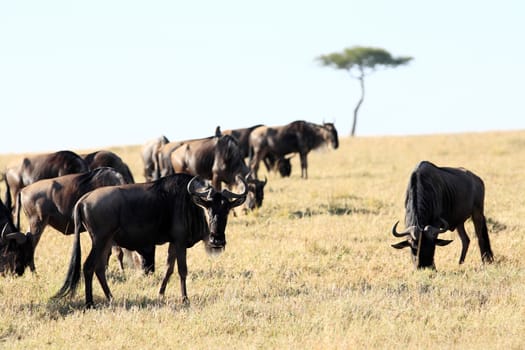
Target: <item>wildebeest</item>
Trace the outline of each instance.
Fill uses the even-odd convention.
[[[174,174],[174,170],[171,161],[171,155],[173,151],[183,145],[186,141],[172,141],[163,145],[158,149],[155,160],[156,163],[155,166],[158,170],[159,178]],[[211,137],[205,138],[206,139],[213,138]]]
[[[105,150],[100,150],[92,153],[81,155],[87,163],[90,170],[93,170],[100,167],[108,167],[112,168],[122,175],[126,183],[134,183],[135,181],[131,172],[128,166],[118,155],[113,152]]]
[[[184,173],[201,177],[199,178],[210,180],[215,190],[220,191],[222,187],[222,181],[230,188],[234,185],[236,176],[240,175],[244,177],[248,185],[248,196],[246,200],[246,206],[250,209],[261,206],[264,196],[264,187],[268,181],[261,181],[253,178],[244,160],[236,139],[230,135],[220,135],[222,136],[185,141],[177,148],[171,152],[171,165],[175,173]]]
[[[7,169],[5,179],[8,190],[6,192],[6,206],[11,210],[13,214],[18,212],[18,194],[22,188],[39,180],[52,178],[68,174],[85,172],[89,170],[88,165],[82,157],[71,151],[60,151],[54,153],[42,154],[26,157],[22,161],[20,165]],[[15,199],[15,209],[11,205],[11,198]],[[15,222],[16,226],[19,227],[19,222]]]
[[[41,180],[23,188],[20,195],[21,205],[28,220],[29,229],[33,236],[33,244],[35,249],[46,226],[49,225],[58,231],[66,235],[74,233],[73,210],[78,199],[86,193],[100,187],[122,185],[127,183],[121,173],[112,168],[106,167],[101,167],[88,172],[79,174],[70,174],[50,179]],[[149,272],[154,270],[154,246],[139,252],[144,258],[144,271]]]
[[[170,243],[168,251],[168,267],[159,292],[162,296],[170,277],[173,272],[175,260],[177,260],[182,299],[187,302],[186,279],[187,273],[186,250],[202,240],[209,252],[222,251],[226,244],[225,231],[229,210],[243,203],[247,190],[245,185],[242,193],[238,194],[225,190],[219,192],[204,184],[196,177],[185,174],[174,174],[149,183],[100,188],[88,193],[79,200],[74,210],[75,226],[75,239],[71,261],[65,282],[56,296],[63,296],[74,292],[80,279],[81,263],[80,231],[82,226],[86,227],[92,241],[92,248],[84,264],[86,306],[93,306],[92,286],[93,274],[95,273],[108,300],[112,298],[105,274],[106,258],[113,240],[120,246],[134,250],[146,245]],[[237,181],[244,182],[239,176]]]
[[[11,212],[0,199],[0,274],[15,273],[21,276],[27,267],[33,267],[33,238],[31,233],[24,234],[18,231],[13,222]]]
[[[253,126],[245,128],[231,129],[226,130],[222,131],[222,135],[230,135],[234,137],[237,141],[243,158],[249,157],[249,140],[251,132],[255,129],[259,127],[264,126],[263,124],[258,124]]]
[[[231,129],[223,131],[222,132],[223,135],[230,135],[236,138],[243,157],[244,158],[250,157],[250,145],[249,141],[251,132],[256,129],[265,125],[259,124],[251,127],[235,129]],[[290,176],[291,172],[291,166],[290,159],[286,157],[281,156],[277,156],[269,151],[264,158],[263,161],[268,171],[278,171],[282,177]]]
[[[266,155],[270,153],[278,157],[283,157],[288,154],[293,153],[299,153],[301,166],[301,178],[307,178],[307,154],[313,149],[315,149],[325,144],[329,144],[336,150],[339,144],[337,131],[335,127],[332,123],[325,123],[321,125],[299,120],[283,126],[273,127],[262,126],[252,131],[250,135],[250,143],[251,153],[250,166],[256,178],[260,161],[264,159]]]
[[[465,230],[464,223],[471,216],[474,225],[483,262],[493,262],[493,254],[490,244],[484,211],[484,183],[477,175],[463,168],[439,167],[427,161],[421,161],[411,175],[406,193],[405,204],[406,211],[405,216],[406,230],[398,233],[396,229],[398,222],[393,226],[392,233],[395,237],[409,237],[404,241],[391,245],[398,250],[410,246],[413,261],[417,268],[435,268],[434,255],[436,245],[443,246],[448,244],[452,241],[439,239],[438,235],[448,230],[452,231],[457,230],[462,243],[462,248],[459,263],[463,263],[468,249],[470,240]]]
[[[144,165],[144,175],[146,182],[157,180],[160,176],[160,170],[158,167],[157,155],[161,147],[169,142],[168,138],[163,135],[155,139],[151,140],[144,144],[141,150],[142,158]]]

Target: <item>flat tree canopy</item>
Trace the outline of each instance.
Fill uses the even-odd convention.
[[[336,69],[340,69],[347,70],[352,77],[358,79],[360,83],[362,95],[354,110],[354,117],[352,127],[351,135],[354,136],[355,132],[358,111],[364,99],[364,77],[380,68],[395,67],[409,63],[413,58],[406,56],[394,57],[387,51],[380,48],[356,46],[344,49],[343,52],[334,53],[319,56],[318,59],[322,65],[332,67]]]

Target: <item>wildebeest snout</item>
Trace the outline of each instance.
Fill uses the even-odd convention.
[[[225,246],[226,244],[226,240],[223,238],[219,238],[215,236],[211,235],[209,239],[209,243],[211,247],[217,248],[221,248]]]

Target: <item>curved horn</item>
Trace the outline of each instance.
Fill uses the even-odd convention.
[[[267,176],[265,176],[265,179],[262,183],[264,187],[267,183]]]
[[[27,236],[20,232],[14,232],[12,233],[6,234],[5,237],[7,239],[15,239],[18,244],[22,244],[26,241],[27,237]]]
[[[399,232],[397,232],[397,226],[399,223],[399,221],[397,221],[394,225],[392,229],[392,232],[393,236],[398,237],[411,236],[413,239],[413,232],[414,226],[408,227],[405,231]]]
[[[247,181],[251,181],[249,180],[253,179],[253,172],[250,170],[249,170],[244,177],[244,179]]]
[[[197,191],[197,189],[205,188],[208,186],[204,186],[198,178],[198,176],[194,176],[190,181],[187,186],[187,191],[191,194],[201,198],[207,198],[211,196],[213,189],[213,188],[208,189],[210,190],[204,191]],[[195,187],[198,182],[198,188]]]
[[[2,238],[0,239],[5,239],[5,232],[7,228],[8,224],[9,223],[6,223],[3,228],[0,236]]]
[[[237,194],[225,189],[222,190],[222,195],[223,195],[230,200],[246,197],[246,196],[248,192],[248,188],[247,184],[245,180],[242,176],[237,175],[236,178],[236,183],[241,182],[243,185],[243,191],[241,194]]]

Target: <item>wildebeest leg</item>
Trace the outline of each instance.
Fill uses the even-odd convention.
[[[123,249],[119,246],[115,244],[113,244],[111,250],[107,256],[106,263],[106,268],[109,264],[109,260],[111,256],[112,253],[115,253],[117,259],[119,263],[121,270],[124,270],[124,266],[123,261],[124,257],[124,253]]]
[[[168,249],[167,265],[168,267],[164,278],[161,285],[159,292],[160,295],[163,296],[168,282],[172,274],[173,273],[176,256],[175,244],[171,243],[170,242]]]
[[[93,295],[92,291],[93,275],[97,266],[99,261],[101,260],[105,263],[102,264],[105,269],[105,264],[107,257],[107,253],[103,242],[98,242],[93,239],[92,248],[89,254],[84,263],[83,268],[85,284],[85,289],[86,307],[89,308],[93,306]],[[111,244],[111,240],[108,240],[109,244]]]
[[[457,229],[462,245],[461,253],[459,261],[459,264],[463,264],[464,261],[469,247],[470,241],[469,237],[468,236],[464,227],[464,223],[460,225],[458,225]]]
[[[106,268],[109,255],[110,255],[113,243],[111,242],[106,245],[102,255],[105,259],[97,259],[95,271],[97,277],[106,297],[109,302],[112,298],[112,295],[108,286],[105,273]]]
[[[181,294],[183,303],[188,303],[189,301],[187,294],[186,285],[187,269],[186,252],[186,248],[177,246],[176,249],[177,263],[178,271],[180,279]]]
[[[494,261],[493,253],[491,249],[490,241],[489,239],[485,216],[479,212],[475,212],[472,217],[477,237],[481,255],[482,261],[486,263],[490,263]]]
[[[253,154],[253,158],[250,159],[250,168],[253,175],[255,179],[258,179],[258,171],[261,160],[265,158],[267,152],[263,152],[262,150],[258,148],[259,149],[254,149]]]
[[[155,244],[150,245],[152,246],[148,246],[137,249],[138,254],[141,255],[142,259],[142,268],[145,274],[153,273],[155,270],[155,252],[156,248]]]
[[[212,179],[212,184],[213,188],[217,191],[221,191],[222,186],[221,183],[220,177],[215,173],[214,172]]]
[[[48,223],[43,221],[38,218],[33,218],[29,223],[30,229],[29,229],[32,234],[33,254],[33,258],[29,265],[31,272],[35,272],[36,269],[34,263],[34,259],[35,251],[44,229]]]
[[[301,152],[300,154],[301,172],[301,177],[307,179],[307,154]]]

